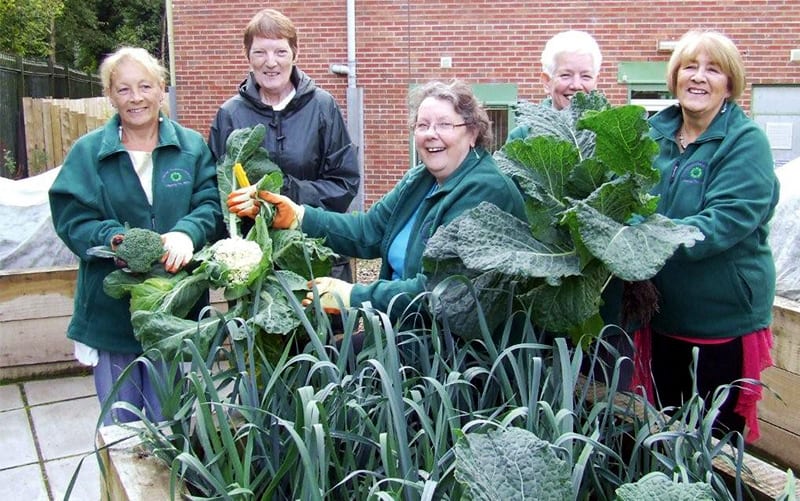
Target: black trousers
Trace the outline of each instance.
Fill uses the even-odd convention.
[[[680,406],[692,396],[692,350],[695,345],[699,348],[697,375],[698,394],[706,401],[706,410],[710,406],[714,391],[718,386],[728,384],[742,377],[743,349],[741,337],[719,344],[694,344],[667,336],[652,333],[652,369],[657,397],[663,406]],[[745,423],[744,417],[734,412],[740,389],[733,387],[721,408],[715,424],[715,437],[732,430],[743,432]]]

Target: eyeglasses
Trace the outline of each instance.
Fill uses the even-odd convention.
[[[434,132],[443,133],[451,132],[455,128],[470,125],[466,122],[455,124],[448,122],[443,122],[438,124],[416,123],[414,127],[415,132],[422,134],[427,133],[429,130],[433,130]]]

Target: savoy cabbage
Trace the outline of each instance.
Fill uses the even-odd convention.
[[[465,486],[465,499],[493,501],[500,499],[507,500],[549,500],[560,501],[572,498],[571,466],[557,454],[558,448],[524,429],[511,427],[504,430],[497,430],[486,433],[468,433],[460,437],[455,446],[455,478]]]
[[[529,129],[528,138],[512,140],[494,155],[500,169],[517,183],[525,199],[528,222],[521,221],[485,202],[436,231],[426,246],[424,266],[432,288],[454,274],[467,276],[473,283],[450,281],[441,290],[438,311],[460,337],[479,337],[476,298],[488,319],[499,321],[510,303],[514,308],[528,310],[539,327],[554,332],[569,333],[576,339],[585,334],[596,335],[604,323],[599,313],[604,289],[613,276],[626,281],[643,281],[653,277],[680,245],[690,246],[704,237],[696,227],[678,225],[655,211],[658,198],[648,194],[660,177],[652,162],[659,146],[649,137],[645,109],[635,105],[612,107],[600,93],[576,94],[569,109],[562,110],[526,103],[520,106],[519,123]],[[634,218],[637,224],[626,224]]]

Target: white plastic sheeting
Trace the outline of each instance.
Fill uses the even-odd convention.
[[[77,259],[55,233],[50,214],[48,191],[61,168],[57,167],[39,175],[19,180],[0,178],[0,271],[71,265],[77,263]]]
[[[780,199],[770,225],[770,244],[772,248],[777,274],[776,291],[777,295],[796,301],[800,301],[800,157],[776,168],[776,173],[780,182]]]

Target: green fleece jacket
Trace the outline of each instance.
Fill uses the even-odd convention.
[[[652,137],[661,147],[654,166],[661,172],[661,178],[653,193],[661,196],[657,211],[678,223],[692,225],[700,229],[706,239],[688,248],[680,248],[653,279],[660,294],[659,309],[651,324],[656,332],[702,338],[718,338],[744,335],[770,325],[775,289],[775,268],[768,240],[768,224],[780,194],[768,139],[762,129],[734,103],[728,103],[726,109],[718,114],[704,133],[681,154],[674,136],[683,122],[678,105],[663,110],[650,119]]]
[[[152,154],[153,164],[152,188],[153,204],[149,203],[128,154],[119,138],[119,116],[114,116],[106,125],[83,136],[71,148],[49,192],[52,219],[57,234],[80,260],[74,302],[74,310],[67,334],[69,338],[100,350],[125,353],[141,353],[141,345],[134,337],[130,320],[129,301],[114,299],[103,293],[103,278],[115,268],[113,260],[86,256],[86,250],[94,246],[109,245],[112,236],[123,233],[126,225],[151,229],[159,233],[178,231],[185,233],[192,239],[196,250],[215,237],[222,226],[219,196],[216,184],[216,169],[209,150],[201,135],[164,117],[159,127],[159,142]]]
[[[427,196],[435,180],[422,163],[410,170],[391,191],[364,213],[340,214],[306,206],[301,229],[310,236],[326,238],[326,243],[336,252],[356,257],[369,259],[381,257],[383,261],[378,280],[370,284],[355,284],[352,290],[350,301],[352,306],[360,306],[365,300],[381,311],[388,311],[390,302],[394,299],[390,316],[394,320],[418,293],[425,291],[426,279],[422,272],[422,257],[427,241],[440,226],[446,225],[462,213],[486,201],[525,221],[524,202],[514,183],[499,171],[492,156],[483,149],[477,148],[476,153],[470,152],[454,173],[432,194]],[[420,211],[410,235],[401,279],[393,280],[387,257],[391,243],[419,206]]]

